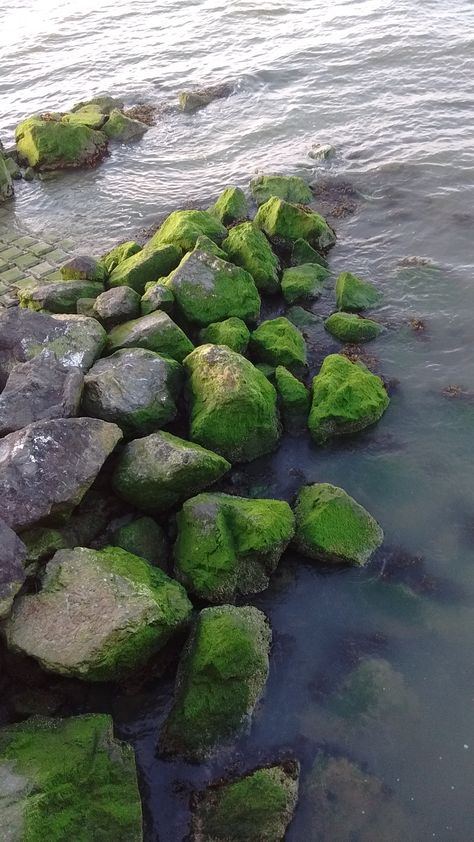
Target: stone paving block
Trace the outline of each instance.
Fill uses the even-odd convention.
[[[48,261],[50,261],[59,264],[65,263],[68,258],[68,254],[60,249],[58,248],[51,252],[47,254]]]
[[[12,245],[0,251],[0,257],[5,260],[10,260],[14,257],[20,256],[22,252],[20,249],[13,245]]]
[[[8,244],[14,242],[20,235],[19,231],[13,230],[5,230],[7,231],[2,231],[1,240],[4,244]]]
[[[0,273],[0,282],[10,284],[25,277],[24,273],[19,270],[16,266],[4,272]]]
[[[69,251],[73,250],[77,247],[76,246],[75,242],[71,239],[66,238],[58,242],[57,245],[60,248],[64,249],[65,251]]]
[[[1,258],[0,259],[0,272],[7,269],[9,265],[9,263]]]
[[[62,277],[61,273],[59,269],[57,269],[43,277],[45,281],[58,281],[63,280]]]
[[[14,245],[20,248],[26,249],[27,248],[35,243],[35,238],[27,235],[22,235],[18,239],[14,240]]]
[[[34,245],[30,246],[29,251],[38,256],[42,256],[54,250],[55,246],[53,244],[45,242],[46,241],[38,240]]]
[[[53,271],[55,267],[48,262],[43,262],[31,268],[30,271],[35,277],[42,277],[47,274]]]
[[[33,254],[27,252],[16,258],[13,258],[13,263],[17,266],[22,269],[30,268],[40,263],[40,258]]]

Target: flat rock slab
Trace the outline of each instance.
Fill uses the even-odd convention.
[[[24,563],[27,552],[25,545],[4,521],[0,519],[0,621],[8,616],[14,597],[21,587],[26,577]]]

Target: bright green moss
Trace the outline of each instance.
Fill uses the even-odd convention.
[[[19,156],[33,168],[43,170],[92,165],[102,158],[105,154],[107,149],[107,139],[105,135],[82,124],[75,124],[52,120],[43,120],[37,116],[32,116],[18,125],[16,131],[16,143]]]
[[[358,311],[369,308],[378,304],[383,297],[382,293],[371,284],[366,282],[349,272],[344,272],[339,275],[336,284],[336,303],[339,310],[354,311]]]
[[[243,219],[245,219],[249,216],[247,201],[244,193],[240,188],[232,187],[227,187],[212,206],[207,210],[210,214],[216,217],[226,226]]]
[[[255,224],[259,227],[272,239],[292,247],[295,240],[304,239],[315,249],[325,251],[336,243],[335,233],[322,216],[308,208],[304,208],[277,198],[271,198],[265,204],[261,205],[254,220]]]
[[[305,365],[306,361],[306,347],[304,339],[297,327],[284,317],[264,321],[251,335],[251,352],[255,359],[275,366],[282,365],[290,368]]]
[[[323,288],[324,282],[329,275],[328,270],[317,264],[312,264],[308,263],[286,269],[283,274],[281,285],[283,295],[287,303],[292,304],[299,300],[314,300],[320,297]]]
[[[311,400],[309,392],[305,385],[300,381],[283,366],[278,366],[275,371],[275,381],[281,407],[283,414],[285,425],[290,431],[295,421],[306,419],[308,414]]]
[[[128,241],[115,247],[103,256],[100,261],[103,265],[109,274],[121,263],[141,251],[141,246],[134,241]]]
[[[250,187],[251,191],[257,205],[261,205],[268,201],[271,197],[277,197],[292,203],[306,205],[313,201],[313,194],[309,186],[303,178],[295,176],[261,175],[251,180]]]
[[[170,214],[147,245],[154,247],[159,245],[172,243],[184,252],[190,251],[195,247],[198,236],[205,235],[218,244],[225,238],[227,231],[220,221],[207,211],[197,210],[178,210]]]
[[[193,350],[194,346],[185,334],[164,311],[155,311],[145,316],[114,327],[110,332],[108,338],[108,351],[111,353],[122,348],[140,347],[156,352],[180,362]]]
[[[168,543],[162,527],[153,519],[149,517],[140,517],[116,529],[113,534],[114,546],[119,547],[160,567],[164,568],[166,564],[168,555]]]
[[[96,104],[90,104],[80,108],[73,112],[65,114],[62,118],[62,122],[73,124],[79,124],[87,126],[93,129],[101,129],[107,117],[99,108]]]
[[[197,238],[194,250],[198,251],[202,251],[208,254],[213,256],[218,257],[223,260],[228,260],[228,257],[225,251],[221,248],[212,240],[208,237],[204,235],[201,235]]]
[[[361,318],[355,314],[342,312],[335,313],[325,320],[324,326],[326,330],[342,342],[357,343],[371,340],[375,338],[380,334],[382,327],[375,321]]]
[[[253,278],[258,289],[265,293],[276,293],[279,288],[279,262],[264,234],[252,222],[245,222],[232,228],[222,245],[228,256],[229,260],[245,269]]]
[[[245,323],[240,318],[232,317],[221,322],[212,323],[200,331],[199,338],[202,344],[210,343],[221,345],[225,345],[235,352],[243,354],[247,347],[250,337],[250,332]]]
[[[291,255],[291,264],[294,266],[311,263],[312,264],[317,264],[325,268],[328,268],[328,262],[321,254],[314,249],[303,239],[297,239],[293,245]]]
[[[123,286],[130,286],[142,296],[147,282],[154,281],[169,274],[178,265],[182,254],[181,250],[173,245],[158,245],[154,247],[148,246],[120,262],[112,272],[108,282],[110,287]]]

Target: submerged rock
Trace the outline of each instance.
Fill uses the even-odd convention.
[[[298,762],[288,762],[254,770],[237,779],[212,784],[194,798],[190,842],[227,842],[238,839],[247,842],[283,842],[286,831],[292,818],[298,800],[299,766]]]
[[[307,263],[286,269],[283,274],[281,285],[283,295],[287,303],[292,304],[298,301],[311,300],[315,300],[319,298],[323,290],[324,282],[329,276],[329,271],[322,266],[315,263]]]
[[[99,839],[103,842],[142,842],[142,815],[133,747],[114,738],[112,717],[104,714],[88,714],[65,719],[36,717],[0,730],[0,801],[2,805],[2,816],[8,842],[32,842],[38,840],[57,842]]]
[[[89,418],[67,418],[35,422],[19,432],[11,433],[0,440],[0,517],[13,529],[22,529],[37,523],[50,515],[68,515],[80,501],[96,477],[105,461],[122,437],[121,431],[116,425]]]
[[[355,314],[349,313],[342,312],[335,313],[325,320],[324,325],[326,330],[342,342],[357,343],[367,341],[374,339],[381,333],[382,329],[381,325],[374,321],[369,319],[364,319]]]
[[[187,357],[184,363],[189,375],[189,390],[191,402],[191,420],[190,437],[204,446],[216,451],[231,462],[250,461],[274,449],[278,443],[281,431],[276,403],[276,391],[263,374],[246,359],[225,346],[202,345]]]
[[[175,299],[173,292],[166,286],[162,283],[148,282],[145,287],[145,292],[141,298],[140,309],[142,315],[147,315],[157,310],[163,311],[170,314],[174,311]]]
[[[294,508],[296,521],[294,544],[297,549],[307,557],[323,562],[362,565],[367,563],[375,551],[382,544],[384,536],[381,527],[369,513],[342,489],[327,483],[318,483],[303,487],[298,494]]]
[[[250,718],[263,692],[268,675],[269,665],[268,655],[271,641],[271,631],[264,614],[253,606],[237,607],[227,605],[205,609],[200,612],[180,662],[176,680],[175,701],[161,733],[160,748],[168,753],[179,753],[192,760],[201,760],[220,743],[233,737]]]
[[[124,348],[143,348],[156,352],[180,362],[195,348],[185,334],[164,311],[156,311],[138,319],[127,322],[113,328],[108,336],[108,350],[112,352]]]
[[[168,543],[163,529],[153,518],[144,516],[131,521],[115,530],[113,534],[113,542],[114,546],[120,547],[130,553],[146,560],[150,563],[165,569],[169,553]]]
[[[403,675],[392,667],[388,661],[382,658],[370,657],[362,660],[346,677],[339,688],[328,700],[328,705],[331,715],[338,717],[352,727],[372,727],[377,722],[385,727],[396,722],[406,726],[407,720],[415,718],[419,715],[419,702],[412,690],[407,687]]]
[[[110,113],[110,115],[103,127],[103,131],[109,139],[123,142],[142,137],[145,132],[148,131],[149,126],[139,120],[133,119],[117,109],[113,109]]]
[[[382,416],[389,404],[389,398],[381,379],[372,373],[360,362],[354,363],[342,355],[334,354],[326,357],[317,376],[313,379],[313,395],[308,424],[312,436],[320,444],[333,436],[353,433],[377,422]]]
[[[251,222],[245,222],[230,229],[229,233],[222,246],[231,261],[244,269],[252,276],[259,291],[263,293],[276,293],[279,288],[279,262],[272,249],[265,235]]]
[[[103,256],[100,261],[109,274],[121,263],[125,260],[141,251],[141,246],[134,241],[127,241],[127,242],[119,244]]]
[[[62,265],[60,270],[63,280],[70,281],[92,281],[103,284],[106,279],[106,272],[104,266],[99,262],[93,258],[85,255],[74,257]]]
[[[206,344],[210,343],[220,345],[225,345],[235,352],[242,354],[245,352],[250,339],[250,332],[244,321],[236,317],[232,317],[223,321],[212,323],[200,331],[199,337],[201,344]]]
[[[26,578],[25,565],[27,549],[16,533],[0,518],[0,620],[4,620],[9,614],[14,598],[22,586]],[[1,782],[0,784],[0,803],[1,801]]]
[[[200,210],[176,210],[169,215],[149,242],[148,246],[153,247],[164,244],[172,243],[184,252],[190,251],[194,248],[199,237],[204,235],[216,243],[221,243],[228,233],[224,225],[209,212]]]
[[[234,187],[227,187],[212,206],[208,210],[211,214],[215,216],[226,226],[241,220],[248,218],[249,213],[247,201],[244,193],[240,188]]]
[[[187,113],[192,113],[206,106],[215,100],[228,97],[233,91],[233,86],[228,83],[221,83],[213,86],[195,89],[190,91],[183,91],[179,93],[179,105],[181,110]]]
[[[17,152],[20,158],[30,166],[40,171],[87,166],[93,166],[100,162],[107,152],[108,140],[102,132],[94,130],[81,123],[77,124],[54,119],[43,119],[38,116],[32,116],[18,125],[15,132]]]
[[[182,253],[180,249],[171,244],[148,246],[119,263],[109,276],[108,285],[112,287],[129,286],[142,296],[147,282],[158,280],[162,277],[168,275],[179,263]]]
[[[220,456],[211,451],[167,433],[159,432],[133,441],[125,446],[119,457],[113,479],[114,489],[120,496],[140,509],[157,513],[167,509],[201,491],[221,478],[230,469],[230,464]]]
[[[278,318],[262,322],[259,326],[251,335],[251,350],[254,357],[257,361],[267,363],[274,366],[282,365],[291,368],[303,366],[306,364],[306,347],[304,339],[297,327],[285,317]]]
[[[86,298],[95,298],[103,292],[103,283],[84,280],[68,280],[63,282],[55,281],[40,283],[27,287],[19,292],[19,303],[20,307],[38,311],[44,310],[51,313],[62,314],[75,314],[78,300]]]
[[[116,547],[108,547],[99,551],[77,547],[58,551],[47,565],[40,593],[18,597],[5,628],[7,642],[12,649],[34,658],[48,671],[93,681],[117,680],[144,665],[190,618],[192,606],[183,587],[141,558]]]
[[[174,550],[175,575],[188,589],[199,597],[211,602],[233,601],[238,594],[246,595],[259,592],[267,587],[269,580],[294,533],[294,515],[285,501],[265,499],[250,499],[217,493],[208,493],[196,496],[186,502],[177,517],[178,535]]]
[[[124,286],[107,290],[97,296],[93,309],[93,313],[104,325],[108,329],[122,322],[137,318],[140,314],[140,296],[135,290],[128,286]]]
[[[326,251],[336,243],[336,236],[333,230],[321,215],[307,208],[273,197],[260,207],[253,222],[264,231],[268,237],[285,246],[292,247],[294,242],[301,239],[306,240],[314,249]]]
[[[349,272],[344,272],[339,275],[336,284],[336,303],[339,310],[354,311],[358,311],[372,307],[379,303],[383,296],[381,292],[375,288],[372,284],[366,282]]]
[[[277,197],[292,203],[306,205],[313,201],[313,194],[308,184],[303,178],[295,176],[265,175],[261,175],[254,178],[250,183],[250,187],[254,200],[259,207],[273,197]]]

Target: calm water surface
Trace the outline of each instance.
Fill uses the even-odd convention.
[[[245,187],[257,171],[301,174],[318,183],[331,177],[352,183],[359,193],[354,213],[335,221],[339,240],[329,259],[335,274],[347,268],[379,284],[386,294],[380,316],[388,328],[368,349],[384,377],[393,381],[391,406],[379,426],[342,445],[319,449],[304,436],[284,439],[276,455],[234,472],[237,488],[245,493],[291,498],[304,481],[330,481],[344,487],[374,514],[385,529],[386,547],[368,571],[326,573],[289,554],[268,591],[253,601],[270,616],[275,638],[268,689],[249,733],[207,765],[195,767],[160,761],[155,748],[159,726],[170,702],[171,679],[131,698],[117,697],[113,710],[120,734],[133,742],[138,752],[148,842],[180,842],[186,833],[188,791],[230,768],[244,769],[287,750],[303,760],[302,794],[288,842],[426,842],[470,842],[474,840],[473,771],[474,499],[472,431],[474,427],[474,154],[472,108],[474,93],[474,4],[468,0],[397,0],[320,1],[198,0],[191,2],[31,2],[12,0],[0,14],[0,135],[9,142],[17,120],[36,110],[56,110],[99,91],[123,96],[130,105],[139,101],[174,104],[181,87],[227,80],[235,82],[235,94],[191,116],[168,110],[138,144],[115,148],[98,170],[62,175],[46,183],[19,184],[10,224],[60,230],[95,251],[131,237],[173,208],[193,201],[205,205],[229,182]],[[321,835],[308,790],[312,762],[319,748],[349,757],[382,780],[411,828],[383,816],[358,834]],[[334,701],[349,670],[369,657],[383,662],[379,708],[352,721],[336,716]],[[328,164],[318,164],[306,155],[314,142],[332,142],[338,153]],[[311,352],[315,367],[330,347],[321,334]],[[331,289],[315,309],[324,313],[331,307]],[[442,391],[457,383],[462,396],[447,398]],[[422,319],[426,329],[413,331],[409,320]],[[423,265],[404,265],[412,255],[424,258]]]

